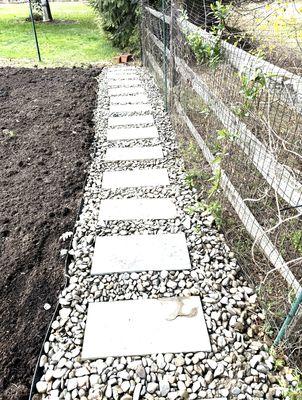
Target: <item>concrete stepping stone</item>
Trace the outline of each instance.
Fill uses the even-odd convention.
[[[108,86],[112,88],[116,87],[120,88],[118,87],[131,87],[142,86],[142,81],[139,79],[126,79],[122,80],[109,80],[108,82]]]
[[[136,87],[121,87],[109,88],[108,91],[108,95],[111,96],[131,95],[144,94],[145,94],[145,91],[143,87],[139,86],[134,86]]]
[[[108,120],[108,126],[111,127],[118,126],[139,125],[150,125],[154,124],[154,119],[152,115],[134,115],[132,116],[109,117]]]
[[[139,160],[163,159],[162,146],[158,146],[140,147],[139,146],[129,147],[118,147],[108,148],[105,155],[104,160],[107,161],[116,161]]]
[[[164,353],[211,352],[211,346],[200,299],[197,295],[185,298],[177,297],[172,298],[132,300],[109,302],[97,302],[89,304],[82,353],[82,360],[111,357],[131,356]]]
[[[140,75],[134,72],[124,73],[126,72],[115,72],[117,73],[113,73],[107,74],[107,79],[111,81],[114,80],[120,80],[120,81],[124,80],[128,80],[133,79],[138,80],[140,79]]]
[[[149,186],[153,187],[160,186],[165,186],[170,184],[168,174],[166,169],[136,169],[129,171],[130,170],[120,171],[106,171],[103,173],[102,188],[107,189],[125,188],[132,187],[144,187]]]
[[[107,76],[116,76],[117,74],[124,75],[122,76],[128,75],[135,74],[139,76],[138,71],[136,68],[126,67],[127,68],[122,67],[120,68],[116,68],[108,69],[107,72]]]
[[[107,141],[129,140],[154,138],[158,138],[159,136],[157,129],[154,125],[150,127],[127,128],[123,128],[109,129],[107,131]]]
[[[113,104],[111,105],[110,106],[110,113],[141,113],[151,111],[152,109],[150,104]]]
[[[142,198],[138,199],[135,198],[131,199],[107,199],[101,201],[99,215],[99,221],[118,220],[129,220],[152,219],[171,219],[177,217],[177,210],[172,200],[164,198],[154,199]]]
[[[143,94],[140,94],[136,95],[132,95],[118,96],[114,96],[110,98],[111,105],[116,104],[142,104],[149,103],[149,100],[147,96]]]
[[[175,234],[159,234],[155,235],[99,236],[96,239],[95,248],[92,265],[91,274],[96,275],[119,272],[157,271],[170,270],[183,270],[191,268],[190,260],[184,233],[177,233]]]

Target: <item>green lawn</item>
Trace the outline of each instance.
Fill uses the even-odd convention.
[[[54,22],[50,23],[37,22],[36,25],[42,59],[44,65],[76,65],[109,61],[118,53],[118,50],[113,48],[108,40],[98,26],[93,10],[85,3],[67,2],[61,3],[55,2],[50,4]],[[5,63],[6,60],[10,60],[25,64],[32,62],[36,62],[37,58],[31,23],[24,20],[29,16],[28,4],[0,4],[0,60]]]

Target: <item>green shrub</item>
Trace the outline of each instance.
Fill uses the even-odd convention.
[[[95,10],[100,17],[100,20],[103,28],[112,42],[114,46],[131,51],[137,50],[139,46],[138,24],[139,14],[139,0],[89,0],[90,4]]]

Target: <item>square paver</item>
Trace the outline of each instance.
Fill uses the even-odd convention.
[[[123,87],[109,88],[108,91],[108,95],[111,96],[130,95],[145,94],[145,91],[143,87],[139,86],[134,86],[136,87]]]
[[[119,80],[113,79],[115,80],[108,80],[108,86],[112,88],[117,87],[131,87],[142,86],[142,81],[139,79],[129,79]]]
[[[136,170],[114,171],[105,171],[103,174],[102,188],[107,189],[111,189],[133,187],[144,187],[149,186],[153,187],[170,185],[168,174],[166,169],[134,169]]]
[[[136,74],[134,75],[139,76],[138,71],[136,68],[132,68],[128,67],[124,68],[125,67],[119,67],[117,68],[109,69],[107,72],[107,77],[118,76],[126,76]]]
[[[133,147],[119,147],[107,148],[107,150],[104,159],[106,161],[117,161],[138,160],[163,159],[162,146],[155,146],[143,147],[135,146]]]
[[[143,127],[123,128],[119,128],[107,129],[107,140],[109,141],[128,140],[143,139],[147,139],[158,138],[159,136],[156,126],[151,126],[149,127]]]
[[[190,260],[184,233],[175,233],[177,234],[135,235],[120,236],[116,235],[112,236],[97,236],[95,244],[95,248],[92,265],[91,274],[96,275],[119,272],[151,271],[174,270],[182,270],[191,268]]]
[[[140,125],[150,125],[154,124],[154,120],[152,115],[132,115],[134,116],[129,116],[109,117],[108,120],[108,126],[110,127],[119,126]]]
[[[115,73],[107,74],[107,79],[111,81],[114,80],[122,81],[125,80],[132,80],[130,79],[138,80],[140,79],[140,75],[136,73],[132,72],[127,73],[123,72],[117,72]]]
[[[113,104],[111,105],[110,106],[110,113],[141,113],[151,111],[152,109],[150,104]]]
[[[172,298],[133,300],[110,302],[89,303],[82,353],[82,359],[94,359],[112,357],[145,355],[159,353],[211,352],[211,346],[200,299],[197,295],[185,298],[177,297]],[[176,313],[182,314],[175,318]]]
[[[151,219],[171,219],[177,217],[177,210],[172,200],[164,198],[157,199],[139,198],[141,199],[134,198],[129,199],[107,199],[101,201],[99,215],[99,221],[118,220],[128,220]]]
[[[110,101],[111,103],[111,105],[116,104],[140,104],[149,103],[149,99],[148,99],[147,95],[141,94],[137,94],[139,95],[133,95],[115,96],[111,97]]]

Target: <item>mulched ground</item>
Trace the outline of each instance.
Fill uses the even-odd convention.
[[[0,270],[0,316],[1,320],[0,335],[0,400],[22,400],[27,398],[38,354],[60,290],[64,282],[64,261],[59,256],[60,248],[68,246],[59,242],[59,238],[64,232],[72,230],[81,198],[85,174],[90,158],[90,147],[93,136],[93,111],[95,104],[97,83],[95,77],[100,73],[100,69],[32,69],[0,68]],[[43,307],[46,302],[52,305],[51,310],[45,311]]]

